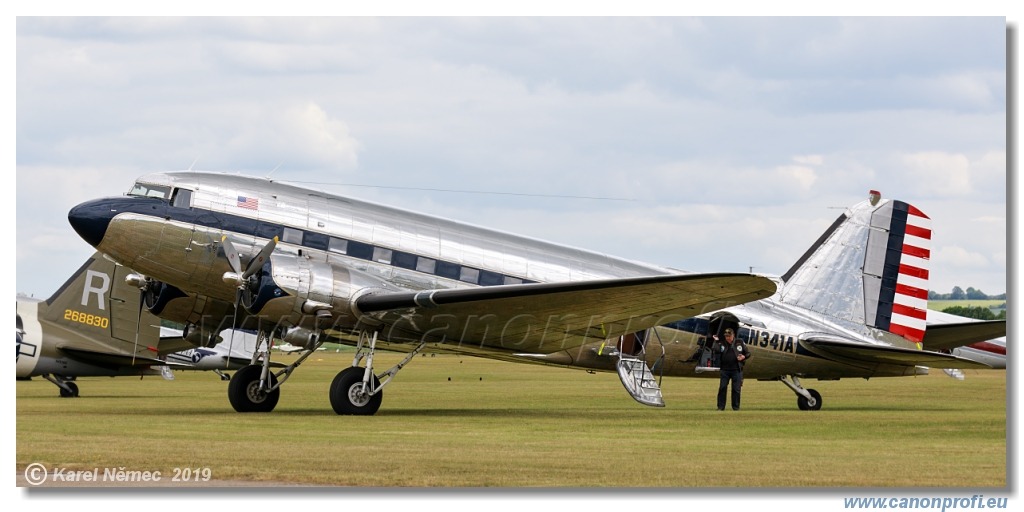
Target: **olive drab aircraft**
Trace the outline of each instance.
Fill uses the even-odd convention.
[[[336,414],[373,415],[381,405],[384,387],[422,350],[616,372],[628,393],[643,405],[664,406],[659,382],[663,376],[718,377],[709,340],[731,326],[752,350],[745,377],[781,381],[796,394],[799,409],[820,409],[822,396],[800,380],[920,375],[930,368],[989,368],[984,364],[929,348],[935,336],[945,350],[1005,334],[1005,322],[946,324],[931,332],[925,321],[931,219],[905,202],[883,199],[876,193],[845,212],[781,278],[741,273],[687,273],[260,178],[228,174],[185,171],[150,174],[137,179],[126,195],[86,201],[69,211],[69,223],[84,240],[123,268],[118,275],[138,292],[149,314],[185,325],[185,339],[204,347],[216,344],[219,331],[229,327],[256,331],[261,347],[280,341],[304,348],[292,364],[274,372],[269,358],[237,371],[228,386],[228,400],[238,412],[268,412],[277,405],[282,385],[307,356],[327,340],[356,346],[351,366],[340,370],[329,387],[329,400]],[[382,372],[373,363],[378,350],[407,351],[405,359]]]
[[[183,339],[181,331],[160,326],[160,319],[147,311],[138,290],[124,282],[126,270],[96,253],[79,268],[55,294],[45,301],[19,295],[16,302],[16,377],[22,381],[38,376],[56,384],[62,397],[79,397],[77,377],[158,375],[173,381],[172,369],[214,371],[224,380],[230,379],[223,370],[235,370],[252,364],[256,337],[247,333],[231,333],[233,343],[225,343],[212,347],[197,347],[194,342]]]

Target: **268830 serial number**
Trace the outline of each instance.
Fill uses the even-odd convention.
[[[66,309],[64,315],[64,319],[70,321],[101,328],[105,328],[109,327],[109,318],[102,316],[90,314],[68,309]]]

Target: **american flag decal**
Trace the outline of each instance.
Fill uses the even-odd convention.
[[[258,198],[242,196],[238,196],[236,206],[242,208],[257,210],[259,205],[259,201]]]

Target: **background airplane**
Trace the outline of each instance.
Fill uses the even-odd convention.
[[[22,381],[38,376],[58,385],[62,397],[78,396],[79,390],[75,380],[79,377],[106,376],[157,375],[173,380],[172,369],[214,371],[227,381],[225,370],[234,370],[252,364],[256,335],[243,332],[234,333],[233,343],[200,348],[182,338],[182,331],[159,326],[160,320],[139,306],[139,289],[130,287],[123,279],[124,271],[97,253],[78,269],[54,295],[45,301],[18,295],[16,310],[16,377]]]
[[[136,272],[126,277],[154,299],[146,305],[151,313],[183,324],[199,344],[213,337],[225,323],[258,331],[304,348],[305,353],[279,373],[268,371],[269,359],[238,371],[229,386],[229,400],[239,412],[271,411],[277,404],[281,384],[301,361],[327,339],[357,345],[352,367],[338,373],[329,391],[333,409],[340,414],[373,414],[380,407],[383,387],[423,348],[498,359],[615,371],[631,396],[645,405],[664,405],[655,376],[715,377],[707,340],[728,326],[747,339],[753,355],[745,371],[748,378],[783,381],[796,395],[800,409],[820,409],[821,395],[802,386],[800,378],[834,379],[918,375],[930,368],[989,367],[975,361],[925,348],[940,342],[946,350],[974,342],[979,327],[958,325],[939,330],[937,341],[926,332],[926,302],[931,231],[929,217],[904,201],[883,200],[877,191],[839,217],[787,273],[778,278],[747,274],[694,274],[549,243],[443,219],[251,177],[209,173],[157,173],[139,178],[127,196],[89,201],[73,208],[68,217],[75,231],[99,251]],[[374,372],[373,355],[378,348],[407,351],[407,358],[385,372]],[[1005,336],[1004,322],[984,326],[984,337]]]

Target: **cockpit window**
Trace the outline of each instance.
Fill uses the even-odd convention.
[[[192,191],[187,189],[179,189],[174,190],[172,202],[172,206],[182,208],[187,208],[191,206]]]
[[[151,185],[137,182],[128,193],[129,196],[142,197],[152,197],[164,199],[168,198],[170,191],[170,187]]]

